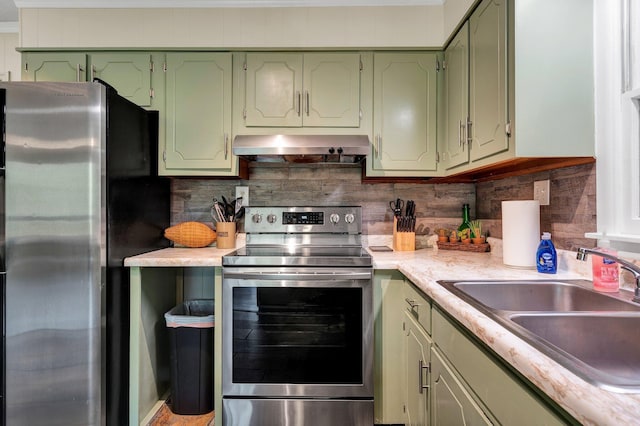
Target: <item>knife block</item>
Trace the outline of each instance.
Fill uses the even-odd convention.
[[[397,232],[397,219],[398,218],[394,217],[393,230],[393,247],[394,251],[415,251],[415,232]]]

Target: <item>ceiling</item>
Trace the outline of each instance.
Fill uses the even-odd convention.
[[[0,0],[0,22],[18,22],[18,8],[138,8],[153,7],[182,8],[207,7],[310,7],[343,6],[394,6],[427,5],[442,5],[446,0],[14,0]]]

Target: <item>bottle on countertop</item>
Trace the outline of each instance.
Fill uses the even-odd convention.
[[[602,292],[617,292],[619,289],[619,266],[617,262],[597,255],[592,255],[591,258],[592,262],[593,284],[594,290]],[[605,240],[601,240],[598,250],[608,254],[617,255],[616,251],[609,248],[609,242]]]
[[[551,240],[551,234],[548,232],[543,232],[537,251],[537,259],[536,264],[538,273],[556,274],[557,270],[557,252]]]
[[[458,227],[458,231],[462,231],[466,229],[469,229],[469,236],[470,238],[474,238],[475,236],[470,226],[469,211],[470,209],[469,204],[463,204],[462,211],[462,222],[460,226]]]

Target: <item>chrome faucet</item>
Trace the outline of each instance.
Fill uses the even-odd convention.
[[[577,260],[585,261],[588,253],[600,256],[604,258],[612,260],[618,263],[624,269],[632,273],[634,277],[636,282],[636,286],[634,291],[634,295],[633,302],[640,302],[640,266],[634,264],[618,257],[607,253],[602,252],[596,249],[584,248],[579,248],[577,254]]]

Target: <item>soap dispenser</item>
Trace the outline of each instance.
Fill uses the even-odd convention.
[[[551,234],[548,232],[543,232],[540,243],[537,250],[537,261],[536,259],[537,271],[540,273],[555,274],[557,271],[557,255],[556,250],[551,240]]]

